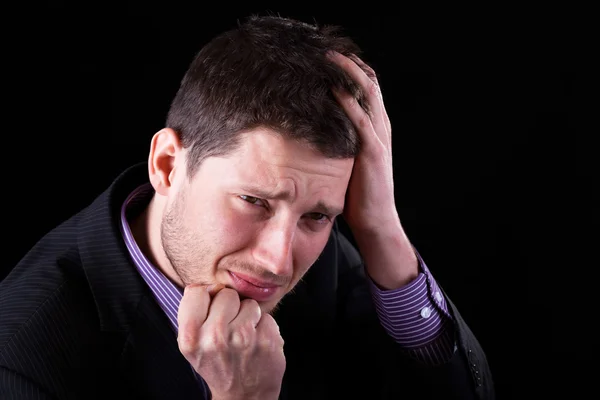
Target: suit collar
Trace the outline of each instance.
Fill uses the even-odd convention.
[[[148,295],[148,289],[130,260],[120,229],[119,216],[120,209],[127,196],[138,186],[148,181],[147,167],[145,163],[140,163],[126,170],[90,205],[80,213],[78,228],[78,245],[84,270],[93,294],[99,314],[101,329],[107,331],[128,331],[136,316],[138,305],[143,296]]]

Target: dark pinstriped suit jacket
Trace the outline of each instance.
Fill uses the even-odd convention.
[[[201,399],[201,393],[190,366],[179,352],[175,335],[164,315],[130,261],[119,231],[119,209],[126,196],[147,179],[146,165],[139,165],[126,171],[88,207],[46,235],[22,260],[0,284],[0,399]],[[285,341],[287,367],[281,394],[283,399],[353,398],[368,399],[389,398],[492,399],[492,381],[484,353],[453,305],[449,302],[456,319],[458,351],[450,363],[436,368],[418,366],[409,360],[384,332],[373,309],[357,252],[336,228],[322,255],[293,293],[286,297],[276,317]]]

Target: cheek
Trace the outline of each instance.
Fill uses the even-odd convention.
[[[252,238],[253,228],[252,221],[246,216],[227,207],[220,208],[211,210],[211,214],[204,217],[207,229],[205,229],[213,244],[217,244],[221,251],[228,252],[236,251],[245,246]]]

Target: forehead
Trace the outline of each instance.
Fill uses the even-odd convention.
[[[231,159],[241,168],[241,174],[255,175],[262,172],[266,174],[270,172],[274,179],[279,173],[286,175],[305,175],[317,180],[336,180],[347,181],[350,176],[354,160],[350,158],[342,159],[334,159],[324,155],[306,142],[289,139],[278,133],[265,129],[259,129],[242,134],[240,146]]]
[[[213,188],[232,195],[247,195],[270,200],[281,200],[294,205],[301,209],[318,207],[326,211],[342,211],[345,201],[345,196],[354,162],[354,158],[334,159],[325,156],[304,142],[291,140],[271,131],[264,130],[242,134],[238,148],[225,156],[209,157],[204,160],[192,181],[193,191],[200,197],[204,196]]]

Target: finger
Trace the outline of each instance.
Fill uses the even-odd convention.
[[[380,89],[380,86],[378,81],[377,76],[374,70],[356,55],[352,54],[345,58],[349,59],[359,66],[362,73],[366,75],[369,79],[377,85],[377,88]],[[378,97],[381,97],[381,91],[379,90],[378,93]],[[344,58],[345,56],[339,54]]]
[[[208,315],[206,322],[208,324],[227,325],[235,318],[239,311],[240,305],[240,299],[238,293],[234,290],[230,288],[222,288],[214,297],[209,308]]]
[[[230,324],[233,325],[248,324],[254,328],[258,325],[259,321],[261,320],[262,312],[259,305],[257,301],[253,299],[244,299],[241,303],[239,312],[235,318]]]
[[[259,346],[270,349],[281,348],[282,350],[284,343],[283,339],[281,336],[279,326],[271,315],[267,313],[263,313],[261,318],[256,328],[257,335],[257,339]]]
[[[348,73],[352,80],[358,84],[363,90],[370,108],[371,116],[375,130],[381,141],[385,143],[389,141],[388,130],[384,120],[385,114],[381,93],[376,79],[370,78],[359,66],[355,61],[339,53],[334,52],[331,57],[332,60]],[[373,78],[376,78],[373,71]],[[372,71],[369,67],[368,71]]]
[[[262,313],[260,307],[256,301],[252,299],[246,299],[241,302],[240,311],[234,320],[230,323],[231,341],[233,345],[241,349],[251,348],[255,342],[256,336],[256,327],[260,320]]]
[[[183,296],[178,309],[178,340],[180,348],[184,354],[188,354],[194,351],[198,343],[200,329],[205,322],[207,317],[210,303],[210,297],[206,286],[198,285],[190,285],[185,288]]]
[[[212,299],[218,292],[224,288],[225,288],[225,285],[218,283],[220,284],[214,284],[207,287],[208,292],[211,298]]]
[[[357,56],[354,56],[350,58],[365,71],[368,77],[374,82],[375,82],[379,90],[378,96],[380,100],[381,104],[381,108],[383,112],[383,117],[387,130],[389,136],[391,141],[391,123],[385,107],[385,102],[384,104],[381,88],[378,81],[377,76],[373,69],[369,66]]]
[[[365,149],[371,149],[376,143],[383,144],[382,139],[375,133],[375,129],[372,121],[368,114],[364,111],[356,99],[348,92],[333,89],[334,95],[348,117],[359,132]]]

